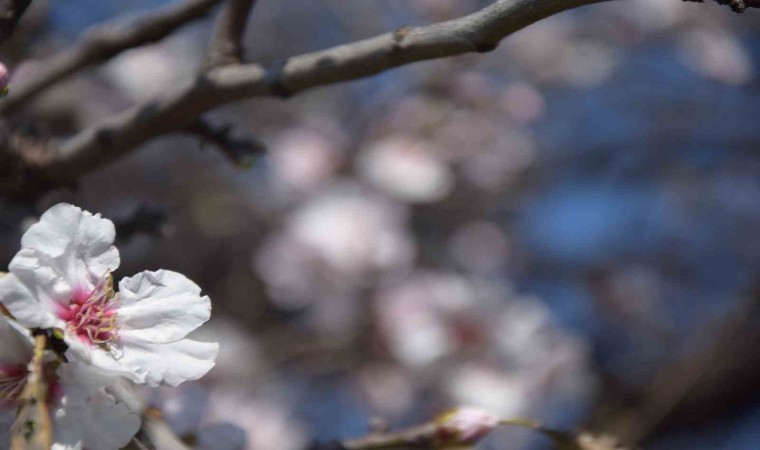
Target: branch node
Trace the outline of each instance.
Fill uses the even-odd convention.
[[[403,26],[393,32],[393,37],[394,41],[398,44],[401,44],[402,42],[406,37],[413,29],[412,27],[407,26]]]
[[[294,94],[293,91],[288,88],[284,85],[282,80],[283,78],[284,69],[287,63],[287,60],[274,64],[266,73],[266,78],[265,82],[268,87],[268,89],[273,95],[285,100]]]

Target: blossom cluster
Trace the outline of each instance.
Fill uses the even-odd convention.
[[[0,277],[0,301],[4,308],[0,325],[0,448],[9,448],[9,431],[26,381],[32,354],[33,334],[43,333],[48,339],[43,375],[48,391],[47,399],[53,422],[53,450],[114,450],[126,446],[140,427],[139,412],[131,410],[112,395],[111,387],[123,378],[137,384],[176,386],[185,381],[199,379],[214,367],[219,345],[187,339],[188,335],[209,319],[211,310],[210,298],[202,295],[200,287],[181,274],[167,270],[147,271],[122,279],[115,290],[112,274],[120,265],[120,254],[114,245],[115,227],[111,221],[68,204],[59,204],[49,209],[22,237],[21,249],[10,263],[8,273]]]

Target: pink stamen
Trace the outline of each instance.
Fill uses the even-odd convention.
[[[109,288],[107,279],[98,284],[92,292],[80,288],[75,289],[68,307],[60,306],[58,316],[67,323],[68,330],[76,335],[83,341],[91,345],[104,345],[116,339],[117,329],[116,316],[118,305],[118,301]]]
[[[24,387],[27,373],[26,367],[22,365],[0,365],[0,402],[6,402],[13,403],[17,399]]]

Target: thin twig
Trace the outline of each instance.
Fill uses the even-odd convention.
[[[70,49],[54,56],[49,60],[42,63],[37,75],[15,83],[9,95],[0,102],[0,113],[7,113],[17,108],[47,88],[68,76],[93,64],[105,61],[126,50],[163,39],[180,27],[192,21],[203,18],[213,6],[222,0],[189,0],[174,4],[164,9],[127,22],[117,22],[100,25],[86,32],[79,44]]]
[[[53,428],[47,401],[47,386],[44,379],[44,354],[47,344],[47,337],[45,333],[36,333],[34,339],[34,349],[25,386],[19,400],[20,404],[16,419],[11,430],[11,450],[50,450],[52,443]]]
[[[260,141],[252,137],[246,138],[236,137],[232,135],[232,127],[228,125],[214,126],[204,120],[199,120],[187,128],[187,131],[199,137],[201,140],[202,147],[207,142],[212,144],[226,157],[237,166],[244,167],[251,167],[255,157],[262,155],[266,152],[266,146]]]
[[[228,0],[220,14],[215,27],[214,33],[210,41],[209,52],[205,66],[206,70],[227,65],[239,64],[242,62],[243,50],[242,41],[249,15],[255,4],[256,0]]]

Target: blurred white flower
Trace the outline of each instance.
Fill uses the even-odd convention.
[[[355,187],[338,185],[325,193],[316,197],[293,214],[288,221],[286,233],[293,239],[303,245],[317,257],[327,263],[334,269],[347,274],[361,274],[389,269],[409,263],[413,255],[413,243],[403,227],[405,216],[404,210],[375,196],[370,195]]]
[[[311,327],[323,334],[330,334],[336,339],[353,333],[361,315],[361,290],[374,279],[392,277],[409,269],[415,257],[415,245],[406,226],[406,209],[369,190],[350,183],[336,183],[309,200],[288,217],[281,231],[269,237],[254,256],[254,267],[266,283],[270,299],[281,308],[295,310],[310,306],[307,319]]]
[[[615,8],[615,12],[627,20],[639,31],[643,33],[653,33],[676,25],[685,20],[688,15],[686,10],[692,6],[684,2],[664,2],[660,0],[640,0],[629,5]],[[629,30],[627,34],[632,34]]]
[[[745,46],[740,43],[736,37],[728,33],[715,30],[698,29],[684,35],[681,41],[681,56],[686,65],[705,76],[727,84],[737,85],[746,83],[753,78],[755,68],[751,57]]]
[[[208,297],[200,295],[200,288],[181,274],[168,271],[144,272],[120,282],[118,295],[113,292],[111,274],[120,264],[119,253],[113,245],[115,230],[112,222],[68,204],[59,204],[49,209],[23,236],[21,249],[11,262],[9,275],[0,278],[0,300],[22,325],[29,328],[56,329],[69,347],[67,355],[139,383],[177,385],[184,381],[199,378],[212,369],[218,350],[218,344],[192,341],[184,338],[209,318],[211,306]]]
[[[291,189],[301,192],[314,188],[329,178],[338,168],[342,160],[342,153],[334,141],[329,139],[321,133],[304,128],[299,128],[281,133],[270,147],[270,156],[274,169],[277,182],[282,183],[286,189]]]
[[[190,81],[193,76],[198,59],[192,40],[185,34],[166,40],[159,44],[144,46],[126,51],[115,57],[103,66],[104,73],[134,101],[146,101],[162,95],[168,90],[175,87],[179,83]]]
[[[361,153],[358,162],[358,169],[361,174],[383,190],[405,201],[423,203],[436,201],[446,196],[451,190],[453,186],[453,178],[449,168],[434,151],[436,150],[422,140],[408,137],[395,137],[382,140],[372,144]]]
[[[395,282],[391,285],[380,290],[377,300],[380,324],[383,335],[393,355],[403,363],[415,367],[425,366],[456,350],[470,331],[466,327],[468,314],[479,297],[475,286],[463,277],[452,274],[420,271],[412,274],[403,282]]]
[[[480,364],[468,363],[457,368],[448,374],[446,378],[446,387],[454,402],[472,405],[490,410],[502,417],[522,417],[527,416],[533,404],[541,400],[540,392],[533,391],[530,378],[521,374],[497,369]]]

